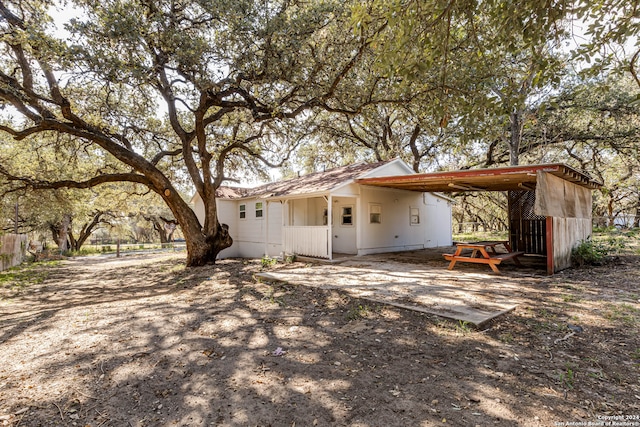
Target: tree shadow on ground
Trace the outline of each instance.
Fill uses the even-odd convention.
[[[3,329],[0,344],[0,414],[15,414],[7,422],[25,425],[157,426],[192,425],[264,426],[319,425],[380,426],[431,425],[549,425],[557,421],[589,419],[604,410],[601,405],[617,405],[605,393],[628,393],[629,375],[603,358],[588,361],[582,356],[591,342],[612,345],[614,330],[626,341],[628,332],[601,327],[608,340],[595,341],[589,331],[555,342],[568,333],[564,311],[572,308],[555,301],[568,290],[552,280],[522,285],[529,302],[522,310],[479,331],[432,316],[397,309],[351,298],[340,291],[263,283],[253,279],[260,263],[229,259],[211,267],[182,269],[180,259],[170,258],[147,264],[103,265],[70,264],[55,268],[43,283],[14,296],[8,315],[2,314]],[[548,301],[541,305],[539,297],[545,293]]]

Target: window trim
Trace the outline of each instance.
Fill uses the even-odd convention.
[[[353,205],[347,205],[341,207],[340,221],[340,225],[344,227],[353,227],[354,223],[354,209]],[[345,217],[349,217],[350,218],[350,222],[349,223],[345,223]],[[348,214],[344,213],[346,209],[350,209],[350,213]]]
[[[382,224],[382,204],[378,203],[369,203],[369,224]],[[373,221],[375,216],[377,216],[377,221]]]
[[[420,214],[420,209],[417,207],[410,206],[409,209],[409,214],[410,226],[417,226],[421,225]],[[414,222],[414,217],[418,220]],[[417,211],[417,214],[414,214],[414,211]]]

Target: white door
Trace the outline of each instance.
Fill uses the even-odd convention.
[[[334,205],[332,232],[332,245],[334,253],[351,254],[357,254],[356,235],[356,218],[355,199],[338,203]]]
[[[452,228],[450,212],[446,201],[438,199],[430,201],[426,206],[425,231],[425,247],[450,246],[452,243]]]

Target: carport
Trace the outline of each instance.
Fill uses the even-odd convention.
[[[581,241],[591,236],[592,226],[592,190],[599,188],[603,185],[588,175],[564,164],[542,164],[540,165],[514,166],[486,169],[475,169],[397,176],[369,178],[355,180],[360,184],[408,190],[412,191],[449,193],[458,192],[498,191],[508,193],[509,242],[514,251],[523,251],[527,254],[546,256],[547,274],[552,274],[570,266],[572,249]]]

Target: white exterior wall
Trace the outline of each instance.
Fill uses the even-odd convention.
[[[420,249],[425,248],[425,207],[423,203],[422,193],[370,187],[363,187],[361,192],[360,241],[358,255],[386,252]],[[373,208],[380,208],[380,223],[372,223],[370,217]],[[411,207],[419,210],[419,222],[411,225]]]
[[[267,204],[265,200],[258,199],[236,200],[236,214],[239,218],[239,206],[243,204],[246,206],[246,218],[237,220],[236,235],[231,234],[234,239],[234,244],[238,244],[238,255],[233,255],[249,258],[260,258],[264,256],[267,251],[269,256],[273,257],[280,256],[282,249],[282,205],[278,202],[268,202],[269,213],[266,212]],[[256,217],[256,203],[262,203],[263,211],[263,217]],[[269,241],[268,250],[266,245],[267,231],[267,224],[269,225],[269,229],[268,233]]]
[[[289,211],[289,217],[291,222],[287,225],[300,226],[307,226],[307,218],[308,206],[307,199],[298,199],[296,200],[290,200],[287,204]]]
[[[308,217],[306,225],[311,226],[317,226],[328,225],[324,223],[323,216],[325,209],[327,209],[327,202],[324,198],[320,197],[316,197],[308,199]]]
[[[425,243],[425,247],[451,246],[453,244],[452,237],[452,208],[451,201],[435,195],[431,193],[424,193],[424,202],[426,214]]]
[[[204,223],[204,204],[199,194],[197,194],[193,196],[192,201],[193,205],[193,209],[201,225]]]
[[[268,235],[268,251],[267,255],[271,257],[277,257],[281,255],[284,250],[282,246],[283,238],[282,231],[283,217],[283,203],[276,201],[269,201],[268,224],[269,228]]]
[[[235,257],[239,256],[239,247],[236,239],[238,228],[237,224],[238,220],[237,215],[237,206],[235,201],[217,199],[218,219],[221,224],[227,224],[229,227],[229,233],[233,240],[233,243],[231,247],[225,249],[219,253],[218,258],[222,258]],[[202,202],[200,202],[201,209],[201,213],[196,212],[201,223],[204,221],[204,208]]]
[[[219,222],[229,225],[229,232],[233,240],[232,246],[220,252],[219,258],[237,257],[260,258],[268,251],[268,255],[272,257],[280,256],[282,249],[282,203],[272,201],[268,203],[269,212],[266,211],[267,201],[252,199],[246,200],[239,200],[217,199]],[[194,210],[201,224],[204,222],[204,205],[200,197],[196,196],[194,200]],[[256,217],[255,206],[257,202],[263,202],[263,218]],[[245,219],[240,219],[239,207],[242,203],[246,206],[246,215]],[[269,225],[269,242],[268,249],[265,243],[267,234],[267,221]]]
[[[407,164],[397,158],[396,161],[391,162],[380,167],[362,176],[368,178],[401,175],[413,174],[415,173]]]
[[[420,193],[370,187],[363,187],[361,192],[360,239],[358,250],[358,255],[386,252],[422,249],[427,247],[448,246],[452,245],[451,225],[451,203],[444,199],[429,193]],[[381,210],[381,224],[371,223],[370,215],[373,204],[379,206]],[[419,211],[419,221],[416,225],[411,223],[411,208]]]

